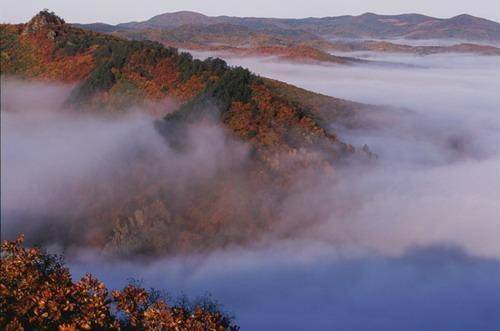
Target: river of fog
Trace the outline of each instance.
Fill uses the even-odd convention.
[[[494,46],[498,47],[499,43],[494,41],[475,41],[456,39],[407,39],[403,38],[385,39],[376,39],[366,38],[362,39],[342,38],[334,38],[329,41],[336,42],[347,42],[354,43],[364,41],[378,41],[389,42],[395,44],[407,45],[414,46],[450,46],[457,45],[463,43],[473,43],[479,45],[485,45]]]
[[[209,292],[235,314],[243,329],[332,330],[497,330],[500,326],[500,86],[500,58],[459,55],[414,56],[358,54],[373,59],[413,65],[408,67],[368,66],[324,66],[281,63],[268,59],[228,59],[231,64],[244,66],[261,75],[285,81],[310,90],[346,99],[401,108],[397,111],[388,109],[384,116],[367,116],[375,124],[372,128],[351,130],[331,125],[341,138],[356,145],[367,143],[379,156],[378,165],[371,170],[353,168],[342,172],[342,179],[332,189],[320,190],[321,196],[313,195],[321,204],[344,199],[356,203],[357,209],[342,215],[334,213],[304,238],[278,243],[253,250],[224,251],[205,257],[176,258],[141,267],[129,263],[98,266],[98,274],[112,282],[119,280],[114,274],[125,274],[143,279],[149,284],[194,296]],[[309,208],[322,208],[310,200]]]
[[[89,271],[112,287],[122,286],[129,278],[142,279],[145,285],[168,290],[174,296],[184,293],[191,297],[211,293],[245,330],[498,330],[500,326],[500,92],[500,57],[457,55],[415,56],[367,53],[357,55],[372,59],[409,65],[318,66],[286,63],[267,58],[252,59],[230,58],[230,64],[244,66],[261,75],[281,80],[316,92],[361,102],[388,106],[383,111],[363,114],[361,119],[370,125],[354,128],[332,123],[330,128],[343,140],[358,146],[366,143],[379,157],[372,167],[354,165],[338,170],[338,179],[313,186],[300,183],[285,205],[290,216],[319,210],[324,220],[305,229],[294,238],[257,244],[252,248],[231,248],[203,256],[179,256],[148,262],[109,260],[95,252],[82,252],[68,261],[76,278]],[[9,138],[21,139],[14,128],[7,130],[2,120],[2,189],[4,193],[5,155],[34,163],[37,159],[14,152],[3,154]],[[138,127],[126,125],[113,140],[119,141],[136,131]],[[74,167],[78,167],[78,155],[74,155]],[[114,146],[112,141],[104,150]]]

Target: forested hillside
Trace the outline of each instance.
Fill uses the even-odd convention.
[[[159,101],[169,96],[182,103],[190,102],[181,109],[181,113],[185,113],[187,108],[194,109],[195,104],[209,100],[215,103],[225,123],[242,137],[264,146],[292,146],[285,140],[290,128],[297,129],[309,139],[326,138],[335,142],[335,137],[326,132],[316,121],[313,110],[275,95],[270,92],[263,79],[242,68],[231,68],[221,59],[195,60],[189,53],[182,53],[173,48],[167,48],[158,43],[147,41],[131,41],[91,32],[72,27],[56,16],[47,12],[42,12],[25,25],[5,25],[1,27],[2,41],[2,74],[29,77],[41,80],[79,83],[72,93],[68,105],[114,111],[149,101]],[[353,103],[353,108],[362,107]]]
[[[64,245],[90,245],[128,252],[167,252],[206,249],[253,240],[283,217],[278,207],[288,188],[306,173],[319,171],[331,174],[336,166],[353,158],[371,159],[372,155],[366,147],[361,150],[341,141],[328,127],[337,120],[349,118],[367,106],[318,95],[259,77],[241,67],[233,68],[220,59],[195,60],[188,54],[148,41],[131,41],[71,27],[55,14],[43,11],[26,24],[1,26],[2,47],[1,52],[2,75],[20,77],[25,80],[73,84],[73,88],[65,103],[65,112],[118,116],[133,108],[155,113],[151,108],[162,108],[163,100],[173,100],[178,106],[163,118],[157,118],[155,126],[173,153],[187,157],[193,149],[193,127],[206,122],[222,131],[224,154],[229,146],[234,146],[228,158],[232,161],[208,176],[196,176],[204,168],[196,169],[196,162],[189,162],[187,167],[193,167],[186,183],[178,184],[178,176],[165,174],[170,163],[161,153],[148,150],[149,145],[133,151],[115,170],[110,181],[85,182],[70,194],[63,195],[69,200],[68,212],[46,217],[60,219],[60,225],[44,233],[43,240],[57,239]],[[20,209],[15,216],[25,220],[33,217]]]

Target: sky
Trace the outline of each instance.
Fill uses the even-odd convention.
[[[292,18],[348,15],[357,15],[366,12],[374,12],[380,14],[418,13],[445,18],[465,13],[493,20],[500,21],[500,0],[478,0],[474,1],[462,0],[312,0],[305,1],[301,0],[271,1],[267,0],[238,1],[228,0],[144,0],[140,1],[132,0],[94,0],[78,1],[56,0],[2,0],[0,6],[0,22],[7,23],[16,23],[25,22],[37,12],[44,8],[52,10],[69,22],[89,23],[94,22],[102,22],[114,24],[131,21],[141,21],[161,13],[185,10],[196,11],[208,15],[252,16],[263,17],[288,17]]]

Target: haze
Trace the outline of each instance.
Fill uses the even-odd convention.
[[[322,222],[303,231],[297,239],[274,242],[258,248],[216,252],[208,257],[161,260],[146,266],[127,263],[94,266],[95,271],[110,282],[116,282],[115,270],[144,279],[148,284],[159,286],[167,279],[175,290],[197,296],[209,291],[235,313],[244,329],[322,330],[326,329],[365,330],[497,330],[500,323],[500,242],[500,190],[498,170],[500,166],[500,97],[497,92],[500,88],[500,60],[496,57],[481,57],[453,55],[425,57],[389,55],[379,59],[413,64],[420,67],[394,68],[367,66],[351,68],[339,66],[292,65],[268,59],[232,59],[232,64],[242,64],[261,74],[280,79],[323,93],[360,101],[410,108],[399,111],[388,108],[385,116],[366,119],[374,127],[354,130],[338,128],[341,138],[353,143],[367,142],[379,156],[379,164],[375,169],[353,168],[341,170],[339,182],[313,186],[297,182],[297,191],[288,199],[287,210],[291,215],[314,211],[327,216]],[[91,254],[74,263],[81,274],[95,263],[95,256]],[[351,210],[341,208],[350,204],[357,206]]]
[[[335,179],[306,174],[288,192],[277,207],[288,221],[253,246],[245,248],[232,247],[206,255],[163,257],[144,263],[121,260],[110,261],[100,253],[82,250],[67,252],[70,266],[76,277],[90,271],[113,287],[121,286],[130,277],[142,279],[147,286],[168,287],[175,294],[183,292],[195,297],[210,292],[237,316],[237,322],[245,329],[338,329],[363,330],[368,328],[390,330],[497,330],[500,323],[498,308],[500,304],[500,190],[498,171],[500,167],[500,77],[498,57],[444,55],[423,57],[367,54],[359,56],[413,65],[408,67],[364,66],[349,67],[288,64],[270,58],[230,59],[231,64],[241,64],[260,74],[279,79],[319,92],[358,101],[386,105],[381,112],[367,113],[359,120],[366,125],[353,128],[339,123],[332,127],[343,140],[357,145],[367,143],[379,157],[376,165],[368,167],[358,164],[339,169]],[[153,156],[163,148],[150,128],[151,118],[129,117],[84,142],[93,148],[80,148],[88,132],[99,133],[104,123],[90,119],[47,118],[43,130],[34,130],[21,113],[6,116],[2,113],[2,170],[12,175],[2,185],[3,213],[21,203],[22,195],[13,194],[11,188],[21,189],[37,183],[37,179],[61,182],[59,178],[77,178],[103,164],[93,162],[111,157],[109,164],[123,163],[130,151],[152,145]],[[232,165],[245,159],[245,147],[226,142],[219,128],[196,127],[192,131],[201,147],[183,157],[167,152],[168,167],[177,162],[174,173],[190,164],[203,165],[189,170]],[[65,87],[40,88],[14,82],[2,91],[2,102],[12,110],[52,108]],[[41,208],[61,208],[50,204],[52,196],[35,191]],[[323,217],[315,224],[299,224],[301,216],[312,212]],[[52,170],[62,161],[56,156],[66,152],[64,161],[71,171],[64,173]],[[62,129],[66,136],[62,147],[50,139]],[[37,105],[39,95],[50,96],[53,103]],[[47,146],[43,153],[35,153],[30,149],[38,144]],[[127,153],[109,156],[108,150],[123,150]],[[6,223],[13,233],[23,225]],[[293,234],[293,239],[280,239],[282,233]],[[213,144],[206,145],[207,131]],[[125,138],[135,136],[134,143]]]

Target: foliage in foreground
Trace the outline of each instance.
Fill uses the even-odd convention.
[[[190,308],[185,305],[170,306],[154,291],[148,291],[133,283],[120,290],[109,292],[105,285],[89,273],[77,282],[72,281],[70,273],[59,256],[47,254],[38,248],[26,248],[22,246],[24,239],[22,235],[15,241],[4,241],[1,246],[0,291],[0,329],[9,330],[158,330],[239,330],[229,318],[215,308],[208,305]]]

